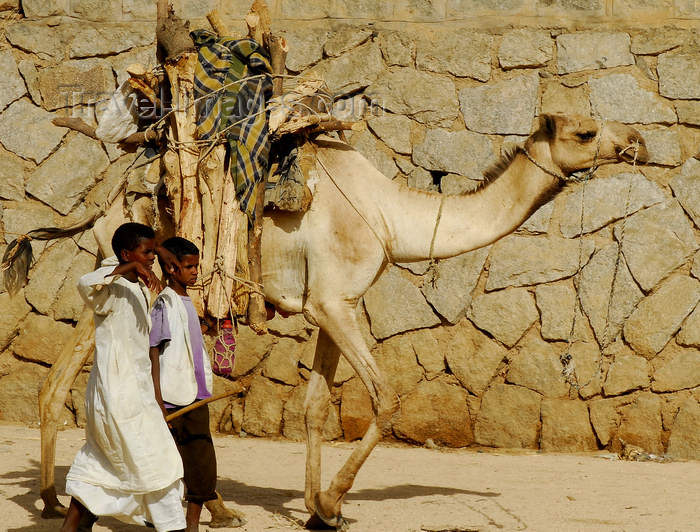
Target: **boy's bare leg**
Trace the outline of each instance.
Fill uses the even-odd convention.
[[[202,504],[200,504],[189,501],[187,505],[186,520],[186,532],[199,532],[199,524],[202,508]]]
[[[81,502],[74,498],[71,498],[70,504],[60,532],[75,532],[77,531],[83,517],[88,511],[86,507]]]

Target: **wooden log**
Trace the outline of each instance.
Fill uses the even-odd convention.
[[[91,138],[99,140],[96,134],[96,128],[89,125],[80,118],[76,117],[57,117],[52,120],[53,124],[60,127],[64,127],[75,130]]]
[[[155,90],[144,80],[139,79],[134,77],[130,77],[128,81],[130,86],[133,90],[137,91],[145,97],[153,104],[158,107],[160,106],[160,100],[157,96]]]
[[[93,139],[99,140],[95,133],[96,129],[85,122],[80,118],[74,117],[58,117],[52,120],[53,124],[60,127],[65,127],[79,132]],[[142,144],[149,141],[159,141],[163,139],[164,135],[160,130],[148,130],[134,133],[122,140],[117,144],[134,145]]]
[[[354,122],[342,121],[329,114],[322,114],[318,115],[308,115],[299,117],[295,117],[282,124],[275,133],[279,136],[286,134],[294,133],[307,128],[312,128],[312,131],[319,131],[348,130],[359,131],[365,128],[362,122]]]
[[[252,39],[263,45],[262,31],[260,25],[260,18],[258,14],[252,12],[247,14],[245,18],[246,24],[248,28],[248,38]]]
[[[159,83],[157,76],[153,74],[152,70],[146,70],[142,65],[138,64],[133,64],[126,68],[126,73],[131,77],[143,81],[147,85],[156,93]]]
[[[256,285],[261,286],[262,282],[261,249],[262,225],[265,185],[267,176],[263,174],[263,178],[257,186],[256,204],[254,210],[255,216],[248,232],[248,260],[250,279]],[[251,12],[245,17],[249,30],[249,36],[255,40],[264,47],[271,42],[270,18],[269,11],[266,3],[261,0],[255,0],[251,8]],[[264,298],[260,291],[252,291],[250,295],[248,306],[248,326],[258,334],[265,334],[267,330],[267,315]],[[276,59],[278,68],[283,68],[279,61],[280,57]]]
[[[66,510],[57,498],[55,483],[55,460],[56,438],[59,421],[70,388],[82,368],[95,350],[94,335],[93,312],[85,307],[76,326],[72,341],[64,345],[43,384],[39,394],[39,413],[41,424],[41,480],[40,495],[44,503],[42,518],[64,517]]]
[[[271,24],[271,18],[267,4],[262,0],[255,0],[251,6],[251,12],[256,13],[259,17],[259,24],[263,33],[269,33]]]
[[[169,61],[177,61],[183,53],[194,51],[194,44],[189,34],[188,22],[187,24],[174,14],[168,0],[157,0],[157,13],[156,36],[158,45],[165,51],[165,59]]]
[[[342,121],[334,118],[329,121],[321,122],[317,125],[310,128],[308,133],[318,133],[332,131],[338,131],[339,135],[344,131],[352,130],[353,131],[361,131],[365,129],[365,124],[362,122],[350,122]],[[344,134],[341,138],[345,143]]]
[[[239,210],[235,213],[238,219],[236,241],[236,262],[235,273],[238,278],[247,280],[250,279],[250,275],[248,259],[248,219],[246,214]],[[233,287],[231,307],[232,313],[238,316],[246,316],[249,302],[249,296],[251,291],[249,286],[239,282],[235,282]]]
[[[324,81],[320,79],[307,79],[301,81],[295,88],[274,99],[270,103],[272,108],[268,122],[270,134],[275,134],[278,129],[287,119],[289,115],[295,112],[295,104],[305,98],[318,92],[324,85]]]
[[[208,291],[207,310],[212,317],[222,319],[228,316],[231,309],[231,300],[234,283],[232,276],[235,275],[237,251],[236,239],[241,218],[238,214],[240,210],[240,203],[236,196],[234,182],[229,173],[224,173],[222,166],[221,179],[222,190],[221,194],[220,215],[218,223],[218,236],[212,268],[212,273]]]
[[[177,233],[180,219],[182,188],[179,157],[175,150],[168,148],[165,152],[162,158],[162,162],[164,173],[164,184],[166,189],[175,228]]]
[[[179,164],[175,169],[179,171],[181,183],[180,206],[179,216],[176,220],[176,228],[177,234],[193,242],[201,250],[203,245],[202,210],[197,175],[199,160],[199,149],[194,143],[196,136],[196,116],[194,102],[194,72],[197,62],[197,54],[193,52],[186,52],[176,61],[167,61],[164,66],[170,83],[173,109],[170,119],[172,142],[168,149],[176,152]],[[201,316],[204,312],[203,297],[200,291],[193,291],[191,295],[192,302]]]
[[[273,70],[273,97],[277,97],[283,94],[284,75],[286,71],[285,63],[287,54],[289,50],[288,44],[285,38],[281,36],[275,36],[271,34],[266,34],[269,35],[265,38],[267,47],[270,53],[272,70]]]
[[[211,300],[211,283],[213,274],[215,270],[217,247],[219,238],[219,232],[222,215],[222,197],[226,176],[225,167],[226,147],[222,144],[215,147],[201,162],[199,166],[199,189],[201,194],[202,202],[203,247],[201,251],[200,272],[200,280],[204,295],[205,307],[211,316],[220,317],[212,313],[210,306]]]
[[[214,9],[206,17],[210,24],[213,30],[221,37],[230,37],[238,39],[241,36],[236,32],[231,31],[225,24],[218,11],[219,10]]]
[[[142,144],[150,141],[154,141],[158,142],[164,139],[164,133],[160,130],[144,130],[146,131],[137,132],[130,135],[121,141],[119,144]]]
[[[257,192],[255,210],[256,216],[248,232],[248,261],[250,273],[250,280],[258,285],[262,285],[261,245],[262,229],[262,222],[264,205],[265,179],[257,185]],[[260,292],[251,292],[248,307],[248,324],[250,328],[258,334],[263,334],[267,333],[267,314],[264,297]]]

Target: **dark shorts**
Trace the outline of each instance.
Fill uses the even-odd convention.
[[[172,434],[175,440],[183,462],[184,470],[184,481],[186,488],[186,501],[202,504],[207,501],[217,499],[216,493],[217,467],[214,447],[209,427],[209,412],[208,405],[203,405],[170,421]],[[179,408],[168,409],[169,413],[176,412]]]

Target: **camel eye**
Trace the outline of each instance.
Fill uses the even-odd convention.
[[[595,138],[597,134],[597,132],[593,131],[589,131],[585,132],[577,133],[577,138],[578,136],[579,141],[586,143],[589,142]]]

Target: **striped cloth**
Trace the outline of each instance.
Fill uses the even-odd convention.
[[[198,62],[195,70],[194,89],[196,98],[205,97],[197,103],[197,134],[199,139],[209,139],[223,131],[229,143],[231,160],[231,171],[241,208],[252,222],[255,216],[257,185],[268,170],[270,145],[268,130],[268,112],[264,109],[272,93],[271,66],[267,53],[256,41],[249,39],[220,38],[214,33],[204,30],[195,30],[191,34],[198,51]],[[260,76],[244,81],[238,81],[250,76]]]

